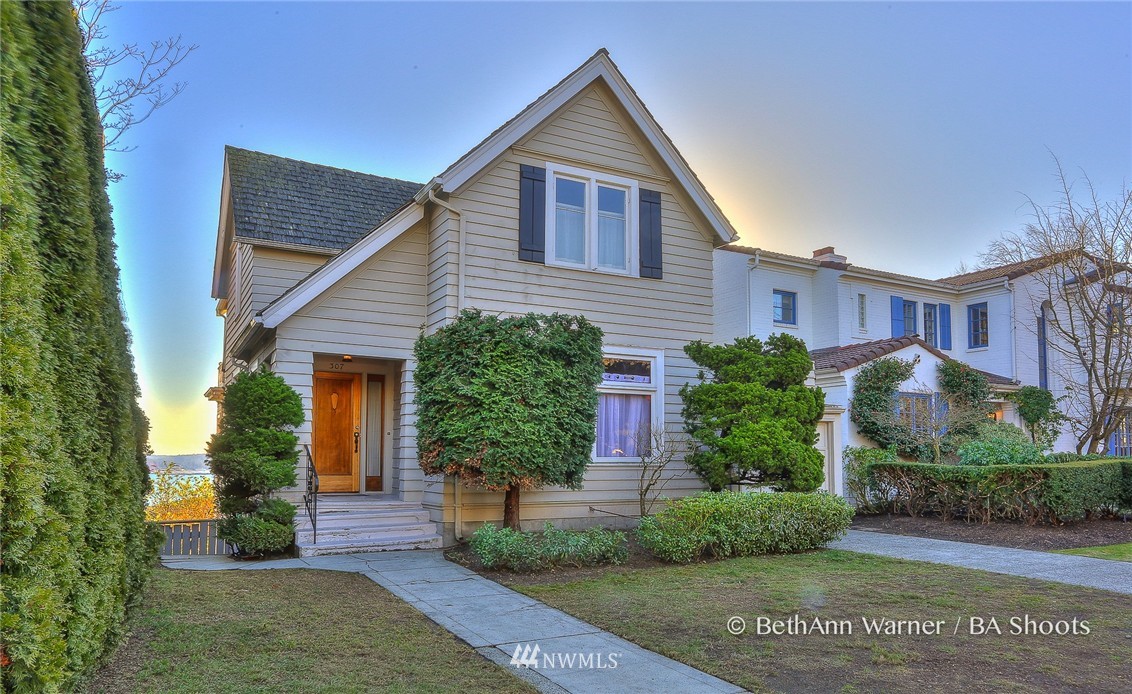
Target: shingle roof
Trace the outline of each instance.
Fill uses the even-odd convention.
[[[916,336],[899,337],[812,350],[810,355],[814,362],[815,371],[832,369],[841,372],[914,345],[918,345],[942,360],[952,360],[949,356]],[[996,374],[976,369],[985,376],[991,385],[1007,386],[1017,384],[1012,379]]]
[[[941,279],[937,281],[957,286],[965,286],[995,279],[1015,279],[1045,267],[1056,261],[1056,256],[1043,256],[1036,258],[974,271]]]
[[[228,146],[226,151],[236,236],[245,239],[340,250],[375,228],[384,219],[411,199],[423,184],[325,166]]]

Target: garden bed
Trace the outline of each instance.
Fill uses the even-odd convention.
[[[1019,522],[997,521],[986,524],[956,520],[947,521],[935,516],[917,517],[882,514],[856,517],[853,522],[853,529],[1013,548],[1046,551],[1132,542],[1132,522],[1124,522],[1120,519],[1101,519],[1057,526],[1045,525],[1029,525]]]

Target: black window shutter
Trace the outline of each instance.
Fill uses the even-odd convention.
[[[662,234],[661,211],[661,192],[642,189],[639,192],[640,277],[645,278],[662,279]]]
[[[519,260],[545,264],[545,227],[546,173],[545,169],[521,164],[520,169],[519,249]]]

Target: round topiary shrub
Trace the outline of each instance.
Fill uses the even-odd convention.
[[[642,519],[637,530],[638,542],[658,558],[671,562],[686,563],[703,556],[730,557],[801,552],[822,546],[842,536],[848,530],[854,510],[843,498],[823,493],[766,493],[706,492],[678,500],[656,515]]]
[[[240,374],[225,390],[219,431],[211,440],[207,448],[211,470],[215,476],[219,509],[222,515],[217,534],[223,539],[237,546],[239,555],[254,555],[286,549],[293,542],[295,506],[287,501],[270,497],[277,489],[296,485],[297,440],[293,430],[305,420],[301,397],[280,377],[270,372],[265,366],[254,372]]]
[[[989,422],[979,427],[978,437],[961,445],[957,451],[962,465],[1022,465],[1042,463],[1042,454],[1040,449],[1021,428],[1008,423],[996,422]]]

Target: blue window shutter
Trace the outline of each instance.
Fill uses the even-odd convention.
[[[938,318],[939,348],[945,350],[952,350],[952,335],[951,312],[949,304],[940,303],[938,307]]]
[[[639,192],[639,276],[643,278],[662,279],[663,274],[662,247],[661,200],[661,192],[642,189]]]
[[[546,189],[546,169],[521,164],[520,169],[519,249],[519,259],[527,262],[545,263]]]
[[[904,301],[902,297],[894,295],[890,297],[891,311],[892,337],[904,337]]]

